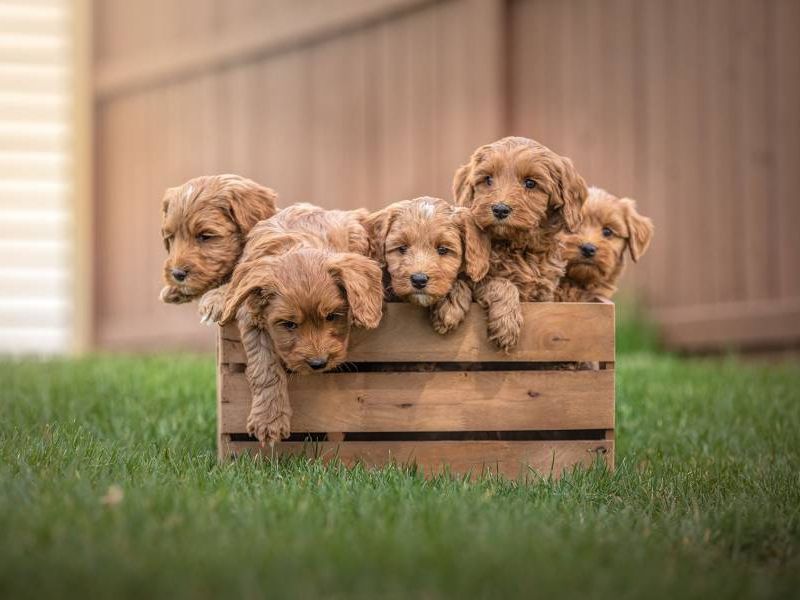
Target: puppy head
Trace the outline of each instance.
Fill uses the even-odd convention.
[[[235,175],[201,176],[165,192],[162,209],[162,235],[168,254],[163,269],[163,277],[166,285],[175,291],[164,299],[170,302],[187,302],[223,283],[230,275],[242,252],[247,234],[256,223],[275,214],[277,196],[275,192],[247,179]]]
[[[236,267],[229,289],[221,322],[230,321],[245,300],[256,325],[268,333],[281,360],[292,371],[303,373],[333,369],[345,359],[351,324],[371,328],[378,327],[382,311],[382,287],[380,267],[367,257],[352,253],[332,254],[317,250],[299,250],[279,256],[271,256],[240,264]]]
[[[654,230],[651,220],[639,214],[636,209],[635,201],[627,198],[620,199],[599,188],[591,188],[583,212],[583,223],[577,232],[563,235],[564,249],[564,257],[567,261],[567,276],[571,279],[586,284],[612,282],[624,267],[624,257],[626,249],[635,263],[650,245]]]
[[[458,204],[469,208],[478,226],[489,233],[493,239],[520,239],[541,232],[575,231],[581,224],[581,208],[587,196],[586,184],[569,159],[558,155],[546,147],[530,139],[518,137],[508,137],[479,148],[474,152],[469,162],[458,169],[454,177],[453,192]]]
[[[489,269],[489,238],[479,230],[468,211],[437,198],[421,197],[416,199],[398,202],[370,215],[366,223],[371,235],[371,251],[374,258],[385,267],[391,279],[392,290],[403,300],[421,306],[430,306],[446,295],[451,289],[460,273],[464,272],[475,281],[481,280]]]

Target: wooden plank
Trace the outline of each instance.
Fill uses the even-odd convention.
[[[614,427],[614,370],[593,370],[575,371],[556,371],[436,372],[399,372],[339,373],[293,377],[289,389],[293,413],[291,425],[293,431],[328,432],[455,431],[500,431],[610,429]],[[223,369],[221,378],[222,390],[222,433],[245,433],[251,395],[244,372],[227,372]]]
[[[184,42],[129,52],[99,63],[96,69],[95,91],[99,98],[105,98],[135,89],[184,78],[247,61],[337,35],[428,4],[434,0],[355,0],[339,1],[336,10],[331,10],[327,2],[318,0],[303,9],[303,19],[294,11],[280,11],[281,21],[266,28],[262,22],[237,31],[223,32],[217,35],[201,35]]]
[[[743,349],[766,349],[794,345],[800,337],[800,298],[793,299],[711,304],[700,306],[657,311],[653,314],[661,326],[665,343],[672,348],[699,351],[705,351],[729,347]]]
[[[524,327],[518,347],[507,355],[497,349],[487,340],[484,313],[477,305],[473,305],[464,322],[457,330],[445,336],[438,335],[431,327],[427,312],[411,305],[399,303],[386,304],[382,323],[378,329],[370,331],[354,329],[351,338],[348,357],[349,362],[408,362],[431,361],[448,362],[483,361],[614,361],[614,305],[597,303],[523,303]],[[222,357],[223,362],[245,362],[240,345],[224,343]],[[222,330],[223,340],[238,342],[239,336],[236,325],[228,325]]]
[[[575,466],[589,467],[599,459],[613,466],[614,440],[594,440],[590,441],[482,441],[460,442],[447,441],[435,442],[358,442],[322,443],[283,442],[272,448],[262,448],[257,442],[227,442],[222,449],[230,456],[245,454],[266,456],[295,455],[321,459],[326,462],[337,459],[349,467],[359,462],[367,467],[374,468],[393,463],[403,466],[415,464],[428,477],[446,472],[476,477],[485,474],[498,474],[511,479],[533,479],[540,475],[558,477]]]

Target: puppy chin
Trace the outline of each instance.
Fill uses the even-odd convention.
[[[429,294],[422,292],[413,293],[406,297],[406,301],[412,304],[422,307],[428,307],[436,302],[437,299]]]
[[[576,281],[580,281],[584,282],[594,280],[602,275],[600,268],[596,263],[587,261],[573,263],[568,266],[567,273],[568,277]]]

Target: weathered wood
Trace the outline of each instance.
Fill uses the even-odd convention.
[[[408,431],[484,431],[610,429],[614,427],[614,372],[607,370],[578,371],[420,372],[388,373],[341,373],[292,377],[289,392],[293,410],[292,430],[319,432],[334,431],[353,432]],[[225,433],[243,433],[250,408],[250,393],[244,373],[227,373],[223,371],[221,380],[223,409],[221,431]]]
[[[379,467],[392,463],[400,465],[417,465],[428,477],[448,471],[453,474],[478,476],[485,473],[497,474],[514,479],[533,479],[539,476],[559,476],[565,471],[577,466],[589,467],[598,459],[613,465],[614,440],[596,440],[591,441],[483,441],[461,442],[444,441],[438,442],[366,442],[318,443],[286,442],[262,448],[257,442],[228,442],[226,450],[230,456],[245,454],[267,456],[300,455],[328,461],[337,459],[349,467],[359,462],[368,467]]]
[[[473,305],[464,323],[456,330],[446,336],[439,335],[432,329],[426,311],[407,304],[393,303],[386,305],[383,320],[379,328],[372,331],[354,329],[350,342],[348,362],[417,362],[421,361],[442,362],[482,361],[489,362],[522,361],[614,361],[614,306],[610,304],[590,303],[583,304],[535,303],[523,303],[525,326],[518,346],[508,354],[500,352],[487,339],[484,313],[477,305]],[[245,361],[236,326],[228,325],[223,330],[222,361],[229,363]]]

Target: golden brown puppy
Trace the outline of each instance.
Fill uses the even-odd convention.
[[[489,336],[501,349],[508,351],[518,342],[522,323],[520,301],[552,301],[565,266],[558,235],[565,231],[575,231],[581,224],[581,209],[587,194],[586,184],[568,158],[562,157],[535,141],[520,137],[508,137],[476,149],[468,163],[459,168],[454,177],[453,190],[458,204],[469,208],[478,226],[491,237],[490,273],[474,288],[475,299],[486,310]]]
[[[178,187],[166,189],[162,206],[162,235],[168,254],[162,271],[166,285],[161,292],[161,300],[167,303],[181,303],[193,300],[226,283],[243,251],[247,235],[256,223],[275,214],[277,195],[274,191],[248,179],[235,175],[199,176]],[[201,306],[201,315],[206,311]]]
[[[381,268],[369,256],[369,240],[362,222],[366,215],[365,211],[328,211],[309,204],[297,204],[284,209],[272,218],[260,223],[252,230],[240,262],[235,269],[228,288],[221,323],[237,319],[248,362],[246,372],[253,398],[247,425],[248,431],[263,443],[276,441],[289,436],[291,411],[286,386],[286,368],[296,373],[321,372],[335,368],[345,359],[351,325],[375,329],[381,320],[383,295]]]
[[[481,280],[488,270],[489,244],[488,238],[476,225],[468,211],[439,198],[421,197],[411,200],[400,201],[370,215],[366,223],[370,233],[372,256],[385,268],[388,280],[387,299],[395,299],[430,308],[431,321],[436,331],[443,334],[455,328],[463,321],[472,301],[472,292],[469,285],[460,275],[464,275],[474,282]]]
[[[635,201],[628,198],[619,198],[599,188],[590,188],[588,198],[583,210],[583,223],[577,232],[563,235],[564,253],[567,263],[565,276],[561,280],[556,296],[558,301],[571,302],[609,301],[617,289],[617,283],[625,268],[625,251],[628,251],[633,261],[637,262],[646,251],[651,241],[654,231],[652,220],[637,213]]]

